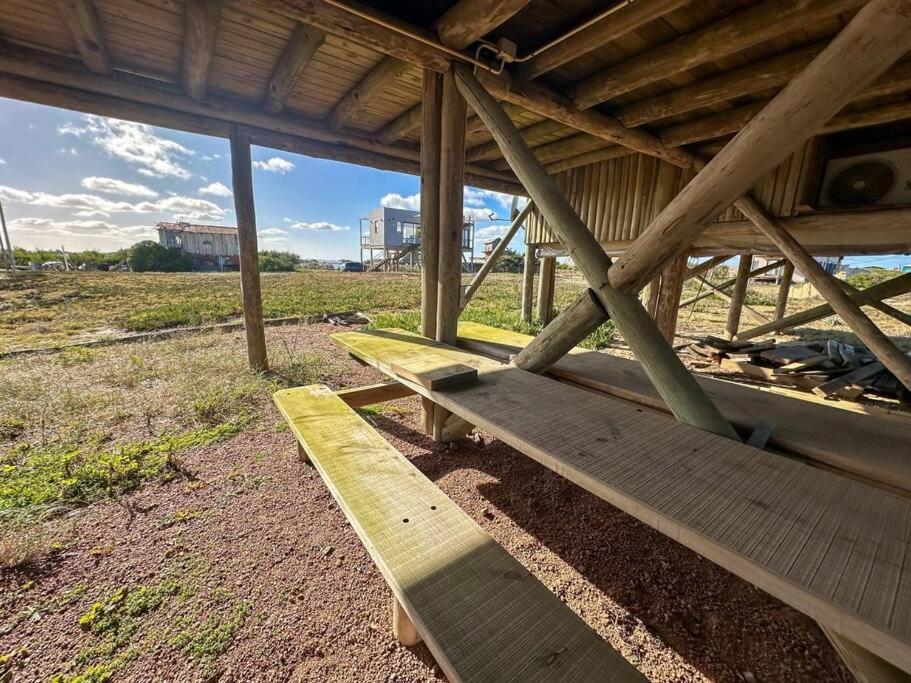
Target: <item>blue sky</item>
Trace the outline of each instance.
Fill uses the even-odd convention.
[[[227,141],[0,98],[0,193],[13,245],[26,247],[115,250],[145,239],[157,239],[156,222],[180,220],[199,223],[234,225],[234,215]],[[379,205],[418,209],[419,182],[417,177],[254,147],[254,185],[260,248],[290,250],[306,258],[332,259],[359,258],[358,243],[359,219]],[[476,218],[476,253],[485,239],[503,234],[508,223],[483,220],[492,213],[502,219],[509,215],[510,196],[466,187],[464,212]],[[877,265],[890,268],[911,262],[911,256],[849,257],[851,265]],[[520,230],[512,246],[522,252],[524,234]]]
[[[156,222],[178,220],[209,224],[234,225],[228,144],[225,140],[97,117],[0,98],[0,195],[13,245],[25,247],[114,250],[144,239],[157,239]],[[419,178],[260,148],[253,148],[254,186],[260,248],[291,250],[308,259],[358,258],[359,218],[381,204],[416,209],[418,202]],[[465,211],[476,218],[478,253],[483,239],[504,233],[507,223],[482,220],[493,213],[500,218],[508,217],[511,196],[466,188]],[[513,244],[518,248],[524,238],[520,232]]]

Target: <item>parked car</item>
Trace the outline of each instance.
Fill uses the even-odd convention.
[[[348,262],[343,264],[342,269],[345,272],[364,272],[365,268],[363,263],[359,262]]]

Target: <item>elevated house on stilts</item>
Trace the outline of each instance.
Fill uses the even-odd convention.
[[[670,346],[682,284],[704,266],[688,267],[688,256],[740,257],[728,334],[740,337],[739,312],[754,253],[782,261],[785,281],[796,266],[896,379],[911,389],[911,361],[861,310],[910,289],[911,274],[873,292],[844,289],[812,257],[911,251],[908,150],[911,146],[911,0],[736,0],[720,3],[673,0],[616,1],[438,0],[397,2],[322,0],[6,0],[0,16],[0,96],[230,139],[248,353],[253,367],[267,368],[258,275],[250,144],[420,175],[423,291],[421,335],[385,330],[337,334],[338,344],[391,377],[391,383],[334,393],[322,386],[285,390],[275,397],[300,442],[302,457],[318,469],[393,589],[394,632],[406,644],[422,639],[452,680],[638,680],[636,671],[356,415],[350,407],[414,393],[422,395],[426,430],[437,440],[458,439],[477,426],[816,620],[858,680],[906,680],[911,667],[911,437],[904,425],[692,376]],[[540,266],[541,317],[549,321],[556,252],[568,253],[590,287],[533,340],[459,323],[460,312],[491,268],[482,268],[466,289],[461,282],[462,193],[465,184],[530,197],[497,250],[525,224],[528,247],[549,248]],[[610,317],[637,358],[633,363],[573,348]],[[743,442],[763,418],[776,424],[764,449]],[[530,317],[534,263],[527,259],[522,309]]]

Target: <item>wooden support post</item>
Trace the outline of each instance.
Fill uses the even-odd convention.
[[[784,160],[794,149],[817,131],[859,92],[908,51],[911,40],[911,17],[906,0],[870,0],[819,55],[697,175],[619,258],[610,273],[611,286],[624,291],[637,292],[672,258],[688,245],[720,212],[733,203],[740,208],[737,198],[755,182]]]
[[[636,297],[614,289],[607,280],[612,261],[573,209],[553,180],[538,162],[502,108],[484,89],[469,69],[457,65],[455,69],[459,89],[494,136],[510,165],[577,266],[589,282],[672,413],[683,422],[737,440],[738,436],[661,335],[655,324]]]
[[[677,321],[679,306],[687,268],[688,257],[684,254],[668,264],[662,272],[661,279],[660,292],[654,317],[658,328],[669,344],[673,344],[676,332]]]
[[[743,306],[750,277],[749,277],[752,267],[752,255],[742,255],[739,260],[739,264],[733,292],[729,304],[729,310],[724,337],[728,340],[732,340],[736,335],[739,328],[740,319]]]
[[[440,194],[439,201],[440,223],[439,276],[436,340],[452,345],[456,345],[458,317],[460,312],[461,288],[462,234],[464,220],[463,205],[465,121],[467,112],[466,104],[456,85],[454,72],[450,71],[443,75],[442,97],[440,163]]]
[[[536,342],[527,346],[519,352],[513,361],[514,365],[529,372],[542,373],[553,364],[553,358],[561,358],[577,344],[580,331],[584,330],[586,336],[595,330],[609,318],[607,312],[595,293],[591,289],[587,289],[550,324],[545,327],[535,338]]]
[[[751,197],[744,197],[738,202],[738,206],[745,216],[755,224],[807,278],[849,327],[906,388],[911,389],[911,359],[899,350],[889,338],[862,312],[860,308],[809,253],[776,221],[767,215],[763,209]]]
[[[420,190],[421,194],[421,272],[422,278],[421,335],[431,339],[436,339],[440,221],[439,205],[440,187],[440,152],[442,89],[443,76],[426,68],[423,73],[421,160]],[[433,435],[434,402],[422,396],[422,415],[425,434]]]
[[[418,644],[422,639],[410,618],[407,614],[395,595],[392,596],[392,628],[395,638],[401,643],[407,647],[411,647]]]
[[[184,24],[182,50],[182,68],[181,75],[184,92],[194,99],[199,100],[205,96],[211,62],[214,55],[221,9],[221,0],[188,0],[184,7]]]
[[[268,369],[268,365],[264,330],[258,259],[257,234],[252,176],[252,164],[249,138],[234,129],[230,136],[232,179],[237,226],[242,298],[249,365],[254,369],[264,371]]]
[[[540,259],[539,284],[537,306],[537,316],[543,326],[547,326],[553,318],[554,310],[555,277],[556,273],[556,257],[550,256],[545,256]]]
[[[786,312],[790,289],[793,277],[794,269],[794,265],[790,262],[785,262],[780,279],[774,320],[779,321],[785,316]]]
[[[298,441],[297,445],[298,459],[301,463],[312,466],[312,462],[308,454],[302,445]]]
[[[462,310],[467,305],[487,276],[492,270],[502,255],[506,250],[517,232],[533,208],[533,202],[529,201],[519,214],[514,217],[511,225],[507,232],[483,264],[464,292],[462,304]]]
[[[828,303],[820,305],[791,315],[776,321],[747,330],[737,335],[737,340],[747,340],[812,322],[832,314],[834,309]],[[871,305],[873,301],[878,301],[903,294],[911,291],[911,273],[886,281],[864,290],[849,294],[850,298],[858,305]]]
[[[525,322],[531,322],[534,290],[535,257],[536,245],[532,244],[526,244],[525,249],[523,272],[522,297],[521,306],[521,319]]]

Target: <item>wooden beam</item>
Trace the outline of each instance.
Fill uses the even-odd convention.
[[[641,129],[629,129],[616,119],[597,111],[582,111],[564,96],[536,83],[529,82],[521,83],[505,74],[496,77],[484,72],[479,72],[478,77],[491,94],[499,99],[553,120],[559,121],[567,126],[633,150],[648,154],[685,168],[693,164],[693,156],[684,150],[670,150],[665,148],[660,139]]]
[[[796,3],[791,0],[768,0],[738,11],[719,21],[670,41],[579,82],[570,87],[567,93],[579,108],[587,109],[607,100],[706,63],[743,50],[789,32],[795,31],[864,4],[864,0],[808,0]]]
[[[264,330],[258,258],[256,217],[255,213],[250,142],[248,137],[234,130],[230,137],[232,180],[237,225],[242,297],[248,360],[251,368],[260,371],[268,370],[268,364]]]
[[[575,168],[612,159],[631,155],[636,153],[635,151],[618,145],[588,152],[548,164],[545,167],[548,173],[552,175]]]
[[[215,50],[221,11],[221,0],[187,0],[184,6],[184,17],[182,51],[181,81],[185,93],[196,100],[202,99],[206,93],[209,73]]]
[[[414,395],[415,391],[409,387],[399,382],[384,382],[375,384],[358,387],[342,389],[334,393],[350,407],[355,408],[394,400]]]
[[[608,314],[595,293],[591,289],[587,289],[552,322],[537,335],[535,343],[527,346],[518,353],[513,361],[514,365],[529,372],[542,373],[553,364],[552,357],[561,358],[575,346],[581,330],[585,330],[585,337],[592,333],[602,324],[608,320]]]
[[[533,148],[557,133],[565,131],[569,134],[572,130],[567,130],[566,126],[558,121],[546,119],[545,120],[532,124],[520,130],[520,134],[528,145]],[[466,160],[472,162],[488,161],[502,157],[495,139],[471,148],[466,152]]]
[[[772,218],[750,197],[745,197],[738,203],[738,207],[748,219],[754,222],[759,229],[775,242],[786,256],[814,286],[849,327],[906,388],[911,389],[911,359],[899,350],[889,338],[862,312],[860,308],[809,253],[779,224]]]
[[[292,17],[299,21],[350,41],[355,44],[408,62],[416,66],[443,73],[450,67],[450,55],[432,44],[437,40],[434,34],[353,0],[345,0],[345,6],[353,11],[347,11],[319,0],[269,0],[268,5],[270,10]]]
[[[508,230],[480,268],[465,290],[462,300],[461,308],[464,309],[508,247],[512,240],[527,218],[533,208],[533,201],[528,201],[525,206],[513,220]]]
[[[611,147],[612,143],[586,133],[582,133],[537,146],[529,144],[539,162],[544,166],[566,158],[578,156],[579,154]],[[505,158],[490,164],[493,169],[501,171],[508,169],[509,165]]]
[[[385,57],[351,90],[335,105],[327,118],[328,127],[334,130],[338,130],[349,124],[369,103],[372,99],[382,92],[397,79],[409,71],[411,67],[409,63],[395,57]]]
[[[653,383],[677,418],[688,424],[736,439],[737,434],[703,392],[672,349],[661,336],[654,322],[635,297],[614,290],[607,281],[611,261],[524,142],[507,115],[469,70],[456,66],[457,82],[460,90],[491,131],[517,175],[571,257],[597,294]]]
[[[96,10],[91,0],[57,0],[56,5],[60,16],[73,38],[77,49],[85,65],[92,71],[99,74],[107,75],[112,72],[112,66]]]
[[[522,321],[530,323],[532,318],[532,308],[534,292],[535,253],[536,249],[536,245],[532,244],[526,244],[523,262],[523,279],[521,297],[522,295],[520,313]]]
[[[539,283],[537,305],[537,317],[542,326],[546,326],[553,320],[554,310],[555,278],[556,272],[556,257],[550,256],[544,256],[540,258]],[[574,341],[572,345],[576,345]]]
[[[448,10],[435,22],[434,27],[442,43],[456,49],[466,48],[506,21],[527,5],[530,0],[460,0]]]
[[[827,43],[822,41],[802,48],[771,57],[691,84],[620,107],[616,112],[618,117],[625,125],[633,127],[707,107],[738,97],[785,85],[815,58]]]
[[[585,28],[553,47],[542,51],[539,55],[520,65],[519,73],[522,80],[531,80],[619,38],[633,31],[643,25],[688,3],[690,0],[652,0],[648,2],[632,2]]]
[[[780,279],[775,311],[773,320],[778,321],[785,317],[789,295],[793,277],[794,269],[793,263],[787,261],[784,265]]]
[[[871,0],[833,40],[825,50],[805,69],[704,168],[659,215],[619,259],[609,274],[613,287],[632,292],[638,291],[648,283],[666,262],[690,244],[695,236],[724,209],[816,132],[859,91],[879,76],[911,47],[911,13],[903,0]],[[766,7],[769,2],[754,7]]]
[[[464,161],[464,150],[466,111],[466,104],[457,87],[454,73],[450,71],[443,75],[442,99],[440,163],[440,195],[439,199],[440,225],[439,275],[436,338],[440,342],[455,345],[457,337],[457,324],[460,311],[462,256]]]
[[[742,255],[739,259],[739,263],[733,291],[732,295],[729,300],[729,309],[724,338],[731,341],[736,335],[739,328],[739,323],[749,281],[749,274],[752,269],[752,255]],[[716,289],[716,294],[721,289]]]
[[[384,144],[391,144],[405,137],[412,132],[419,129],[421,125],[421,105],[419,103],[379,129],[374,135],[375,138]]]
[[[276,65],[266,91],[264,106],[267,112],[275,114],[282,110],[287,99],[291,93],[298,78],[304,71],[314,55],[325,40],[325,33],[315,28],[298,23],[292,35]]]

